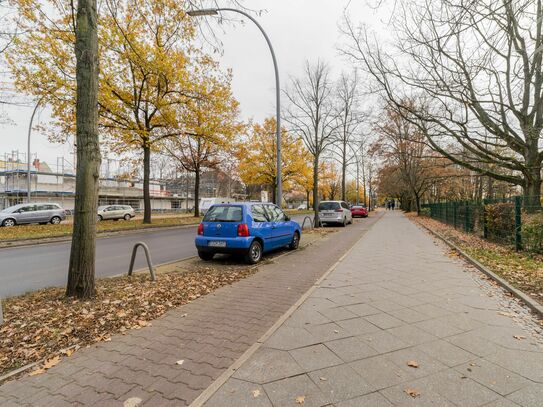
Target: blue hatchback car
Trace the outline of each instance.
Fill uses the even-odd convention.
[[[301,229],[299,224],[291,220],[280,208],[273,204],[256,202],[220,204],[211,206],[198,228],[198,233],[195,242],[199,257],[203,260],[211,260],[216,253],[237,253],[244,254],[247,263],[254,264],[260,261],[263,253],[286,246],[293,250],[298,248],[301,235]]]

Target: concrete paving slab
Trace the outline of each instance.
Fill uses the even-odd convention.
[[[278,380],[263,385],[273,406],[293,405],[293,397],[306,392],[321,403],[341,407],[437,406],[442,407],[509,407],[514,406],[541,407],[543,379],[543,341],[536,320],[524,308],[459,259],[448,257],[444,248],[400,214],[390,212],[385,215],[357,244],[315,291],[268,340],[263,343],[263,348],[287,349],[299,365],[308,373]],[[326,320],[314,317],[317,310]],[[246,362],[250,365],[255,355]]]

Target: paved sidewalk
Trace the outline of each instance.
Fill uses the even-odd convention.
[[[259,272],[230,286],[222,287],[213,293],[169,312],[153,322],[151,326],[112,337],[112,340],[79,351],[42,375],[21,378],[0,386],[0,406],[49,406],[53,407],[72,406],[122,406],[129,400],[132,406],[184,406],[189,404],[268,330],[315,282],[378,218],[371,216],[304,249],[259,266]],[[335,244],[337,238],[342,240],[342,245]]]
[[[432,238],[398,212],[388,213],[366,234],[353,250],[276,332],[248,359],[205,405],[209,407],[329,406],[348,407],[432,406],[543,407],[543,350],[541,328],[529,311],[480,274],[459,260],[445,256],[443,245],[437,245]]]

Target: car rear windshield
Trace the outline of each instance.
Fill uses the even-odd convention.
[[[364,207],[362,206],[352,206],[352,209],[364,209]]]
[[[203,220],[205,222],[241,222],[242,218],[242,207],[238,206],[225,206],[217,205],[212,207],[207,211],[205,216]]]
[[[326,210],[335,210],[340,208],[340,204],[336,202],[323,202],[319,204],[319,211]]]

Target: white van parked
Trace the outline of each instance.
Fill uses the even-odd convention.
[[[199,201],[199,210],[201,215],[205,215],[205,214],[209,209],[212,205],[224,203],[230,203],[235,201],[234,199],[228,198],[214,197],[216,198],[201,198]]]

